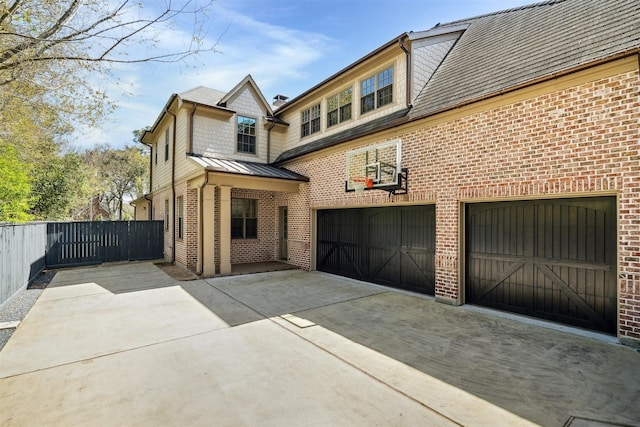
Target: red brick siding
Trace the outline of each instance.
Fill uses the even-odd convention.
[[[310,265],[309,211],[314,208],[436,201],[436,296],[461,303],[460,252],[461,206],[463,202],[521,198],[588,196],[600,194],[617,194],[619,202],[618,231],[620,326],[620,338],[640,339],[640,138],[639,72],[635,71],[542,95],[523,101],[476,113],[444,123],[429,125],[375,141],[379,143],[397,138],[402,139],[403,165],[409,168],[409,195],[387,197],[386,192],[370,191],[361,196],[344,192],[345,152],[333,152],[319,158],[294,162],[286,166],[311,178],[310,185],[289,198],[290,228],[301,249],[291,261],[300,266]]]

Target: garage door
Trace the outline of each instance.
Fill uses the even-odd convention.
[[[435,269],[434,265],[435,249],[435,205],[398,207],[345,209],[337,210],[320,210],[317,214],[317,249],[316,266],[318,270],[371,282],[434,295]]]
[[[468,204],[466,210],[466,302],[496,308],[610,333],[616,333],[616,206],[614,197],[548,200]]]

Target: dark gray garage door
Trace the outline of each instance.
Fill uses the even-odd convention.
[[[434,295],[435,269],[434,263],[435,251],[435,205],[419,206],[330,210],[319,210],[317,216],[317,261],[316,266],[318,270],[371,282]]]
[[[587,198],[469,204],[466,208],[466,302],[487,306],[610,333],[616,333],[616,206],[614,197]]]

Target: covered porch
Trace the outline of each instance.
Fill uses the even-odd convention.
[[[288,204],[289,196],[299,194],[301,185],[308,183],[308,178],[286,169],[266,164],[234,160],[217,159],[198,156],[189,156],[190,159],[200,165],[203,173],[199,176],[189,181],[189,189],[196,190],[197,198],[196,202],[197,230],[195,234],[196,260],[196,273],[204,277],[211,277],[215,275],[232,275],[245,265],[275,261],[283,257],[283,247],[286,253],[288,229]],[[248,220],[237,215],[237,204],[232,203],[234,199],[251,201],[251,228]],[[248,235],[238,235],[238,225],[247,224]]]

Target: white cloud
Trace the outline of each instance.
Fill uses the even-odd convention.
[[[301,31],[258,21],[250,17],[226,9],[222,15],[231,23],[218,46],[219,53],[207,54],[206,66],[185,75],[184,79],[222,90],[229,90],[247,74],[251,74],[263,90],[274,89],[279,85],[291,85],[292,80],[301,82],[309,76],[306,70],[311,64],[328,54],[336,41],[322,34]],[[308,82],[303,83],[308,86]]]
[[[310,82],[309,67],[326,57],[339,42],[322,34],[297,30],[260,21],[229,9],[218,8],[210,23],[210,28],[215,28],[204,42],[205,47],[215,44],[217,52],[207,52],[177,64],[147,63],[114,65],[112,79],[97,78],[95,85],[104,89],[119,107],[109,121],[100,128],[88,128],[78,124],[73,143],[80,148],[89,148],[97,144],[107,144],[114,147],[120,147],[131,143],[133,130],[152,125],[172,93],[178,93],[202,84],[223,91],[229,90],[248,74],[252,75],[267,98],[278,93],[294,96],[318,82]],[[160,42],[156,51],[142,45],[131,49],[130,57],[143,55],[152,56],[188,45],[191,39],[191,27],[173,28],[166,26],[157,34]],[[297,93],[293,93],[293,88],[299,88]]]

